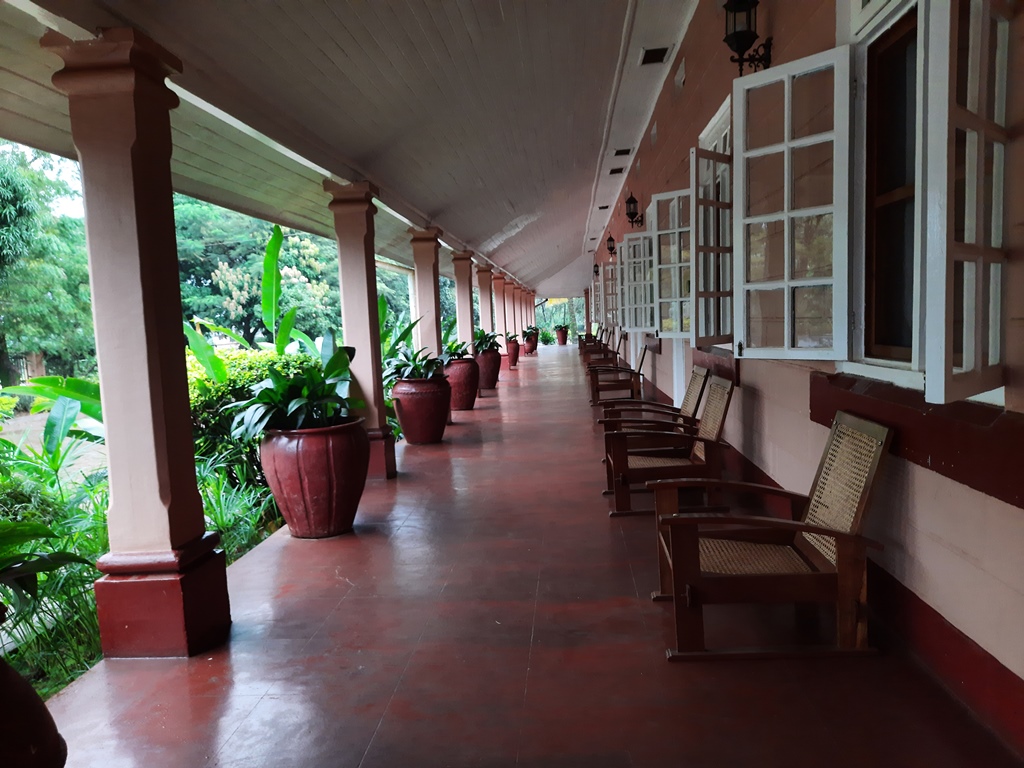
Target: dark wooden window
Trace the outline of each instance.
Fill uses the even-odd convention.
[[[868,357],[910,362],[914,340],[914,284],[916,124],[917,65],[917,20],[915,12],[910,12],[871,45],[868,51],[867,108],[865,351]]]

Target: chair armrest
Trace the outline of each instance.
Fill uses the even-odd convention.
[[[727,481],[701,478],[699,479],[667,480],[648,481],[647,486],[655,490],[659,488],[674,487],[682,489],[704,488],[709,490],[730,491],[763,495],[776,496],[794,501],[808,502],[810,496],[767,485],[737,481]],[[694,440],[701,439],[694,436]]]
[[[698,526],[705,525],[765,528],[825,536],[834,539],[838,542],[847,542],[883,551],[884,546],[879,542],[859,534],[849,533],[801,522],[769,517],[752,517],[742,518],[711,513],[711,514],[688,513],[684,515],[667,515],[660,518],[661,523],[670,526]]]
[[[650,424],[661,426],[664,425],[673,425],[679,429],[681,434],[686,430],[696,429],[689,425],[681,424],[677,424],[674,420],[666,419],[619,418],[601,418],[597,420],[598,424],[621,427],[624,426],[640,426]]]
[[[632,413],[653,414],[668,417],[665,421],[672,420],[695,425],[697,421],[695,418],[684,415],[674,411],[638,406],[629,406],[624,404],[620,406],[607,407],[604,414],[605,418],[635,418]]]

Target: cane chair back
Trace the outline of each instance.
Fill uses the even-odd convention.
[[[695,418],[707,381],[709,373],[707,369],[700,366],[693,366],[684,396],[680,408],[680,414],[690,418]]]
[[[733,383],[721,377],[712,376],[707,388],[704,410],[700,420],[697,432],[698,437],[718,442],[721,436],[733,389]],[[706,459],[706,451],[704,442],[697,441],[693,447],[692,456],[703,463]]]

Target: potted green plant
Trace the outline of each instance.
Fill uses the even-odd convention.
[[[493,389],[497,386],[501,361],[500,347],[497,334],[479,329],[475,332],[474,339],[475,359],[477,360],[480,370],[480,389]]]
[[[252,387],[253,398],[226,407],[239,410],[232,423],[232,436],[246,440],[261,438],[260,459],[268,484],[292,535],[299,538],[324,538],[351,531],[365,483],[369,464],[369,440],[361,419],[354,416],[351,410],[361,404],[348,399],[350,356],[342,347],[325,361],[311,362],[287,376],[271,366],[269,378]]]
[[[512,368],[516,366],[518,362],[520,353],[520,346],[517,335],[513,333],[506,334],[506,347],[508,362],[508,367]]]
[[[61,768],[66,762],[67,748],[44,702],[29,683],[0,657],[0,742],[6,765],[34,768]],[[55,571],[71,563],[89,563],[84,559],[70,552],[40,552],[26,546],[42,539],[57,538],[55,534],[44,526],[35,523],[0,520],[0,598],[0,625],[7,618],[15,622],[30,620],[35,604],[39,574]]]
[[[451,341],[446,346],[441,358],[444,363],[444,371],[451,388],[451,409],[458,411],[473,409],[479,388],[480,369],[476,360],[470,356],[469,346],[466,342]]]
[[[451,389],[444,371],[444,361],[440,358],[430,358],[424,350],[415,351],[403,343],[399,348],[395,357],[389,360],[384,367],[384,384],[386,389],[390,388],[397,417],[406,440],[411,444],[426,444],[437,443],[442,440],[451,406]]]
[[[557,345],[563,346],[567,344],[568,333],[569,329],[568,325],[561,324],[554,326],[554,330],[557,340]]]
[[[539,330],[536,325],[531,325],[522,331],[524,342],[524,348],[523,353],[528,355],[536,353],[537,344],[538,342]]]

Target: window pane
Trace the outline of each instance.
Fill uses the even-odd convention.
[[[956,49],[955,54],[956,60],[955,87],[957,104],[966,108],[971,109],[969,89],[970,70],[971,66],[970,46],[971,32],[970,24],[971,18],[971,0],[959,0],[956,13],[957,29]]]
[[[689,263],[691,258],[690,247],[690,231],[684,231],[679,233],[679,242],[680,246],[679,253],[679,259],[681,263]]]
[[[688,196],[684,196],[677,199],[677,227],[682,228],[690,227],[690,201]]]
[[[793,346],[797,348],[831,348],[833,344],[832,305],[832,285],[800,287],[793,289],[793,310],[794,314],[793,327]]]
[[[661,299],[678,298],[678,294],[673,286],[672,275],[672,270],[669,268],[664,268],[658,271],[660,276],[659,283],[659,292]]]
[[[953,330],[952,334],[953,350],[953,366],[960,369],[964,365],[965,333],[964,299],[965,295],[964,262],[955,261],[953,265]]]
[[[792,246],[793,260],[791,275],[792,279],[832,277],[833,236],[832,214],[823,214],[817,216],[797,217],[792,220]]]
[[[828,205],[833,202],[833,142],[823,142],[818,144],[793,149],[791,156],[793,209],[798,209]]]
[[[754,149],[780,143],[784,141],[784,82],[777,81],[747,92],[747,128],[746,145],[747,149]]]
[[[998,263],[989,264],[989,273],[988,294],[990,298],[988,303],[989,313],[988,323],[989,327],[989,333],[987,355],[987,363],[991,365],[1001,364],[1001,316],[1002,264]]]
[[[681,296],[686,297],[690,296],[692,291],[691,282],[691,268],[688,266],[679,267],[678,273]]]
[[[669,200],[658,200],[656,204],[657,226],[657,230],[665,230],[671,228],[670,209],[673,201]]]
[[[987,90],[985,104],[985,117],[1001,125],[1005,123],[1005,83],[1008,22],[997,18],[989,18],[989,42],[987,52]]]
[[[776,289],[765,291],[747,291],[747,315],[748,319],[747,340],[749,347],[776,347],[780,348],[785,346],[785,289]]]
[[[954,167],[952,171],[954,175],[953,210],[953,240],[961,243],[968,242],[967,224],[968,218],[973,219],[973,215],[969,217],[967,209],[969,180],[967,174],[967,161],[968,143],[967,132],[962,129],[956,129],[954,139]]]
[[[748,215],[755,216],[773,213],[783,210],[784,204],[784,154],[780,152],[747,159],[747,175],[748,197],[747,203]]]
[[[660,330],[667,333],[680,331],[679,314],[679,305],[675,302],[660,303]]]
[[[758,282],[783,279],[785,275],[785,226],[782,220],[746,225],[747,245],[747,282]]]
[[[669,264],[676,263],[679,257],[677,240],[675,235],[671,234],[663,234],[658,237],[660,255],[659,256],[660,264]]]
[[[870,294],[867,298],[871,326],[871,338],[867,339],[868,352],[873,356],[897,357],[909,359],[913,343],[914,225],[914,200],[910,198],[877,208],[873,234],[874,256],[871,266]],[[896,348],[907,351],[902,354],[895,352]]]
[[[831,67],[795,77],[792,83],[791,98],[792,115],[791,119],[792,139],[801,138],[827,132],[833,130],[834,72]]]
[[[982,191],[983,197],[983,215],[981,224],[983,228],[983,244],[997,249],[1002,248],[1003,242],[1002,222],[1003,216],[1002,208],[1004,144],[996,142],[986,142],[983,163]]]

